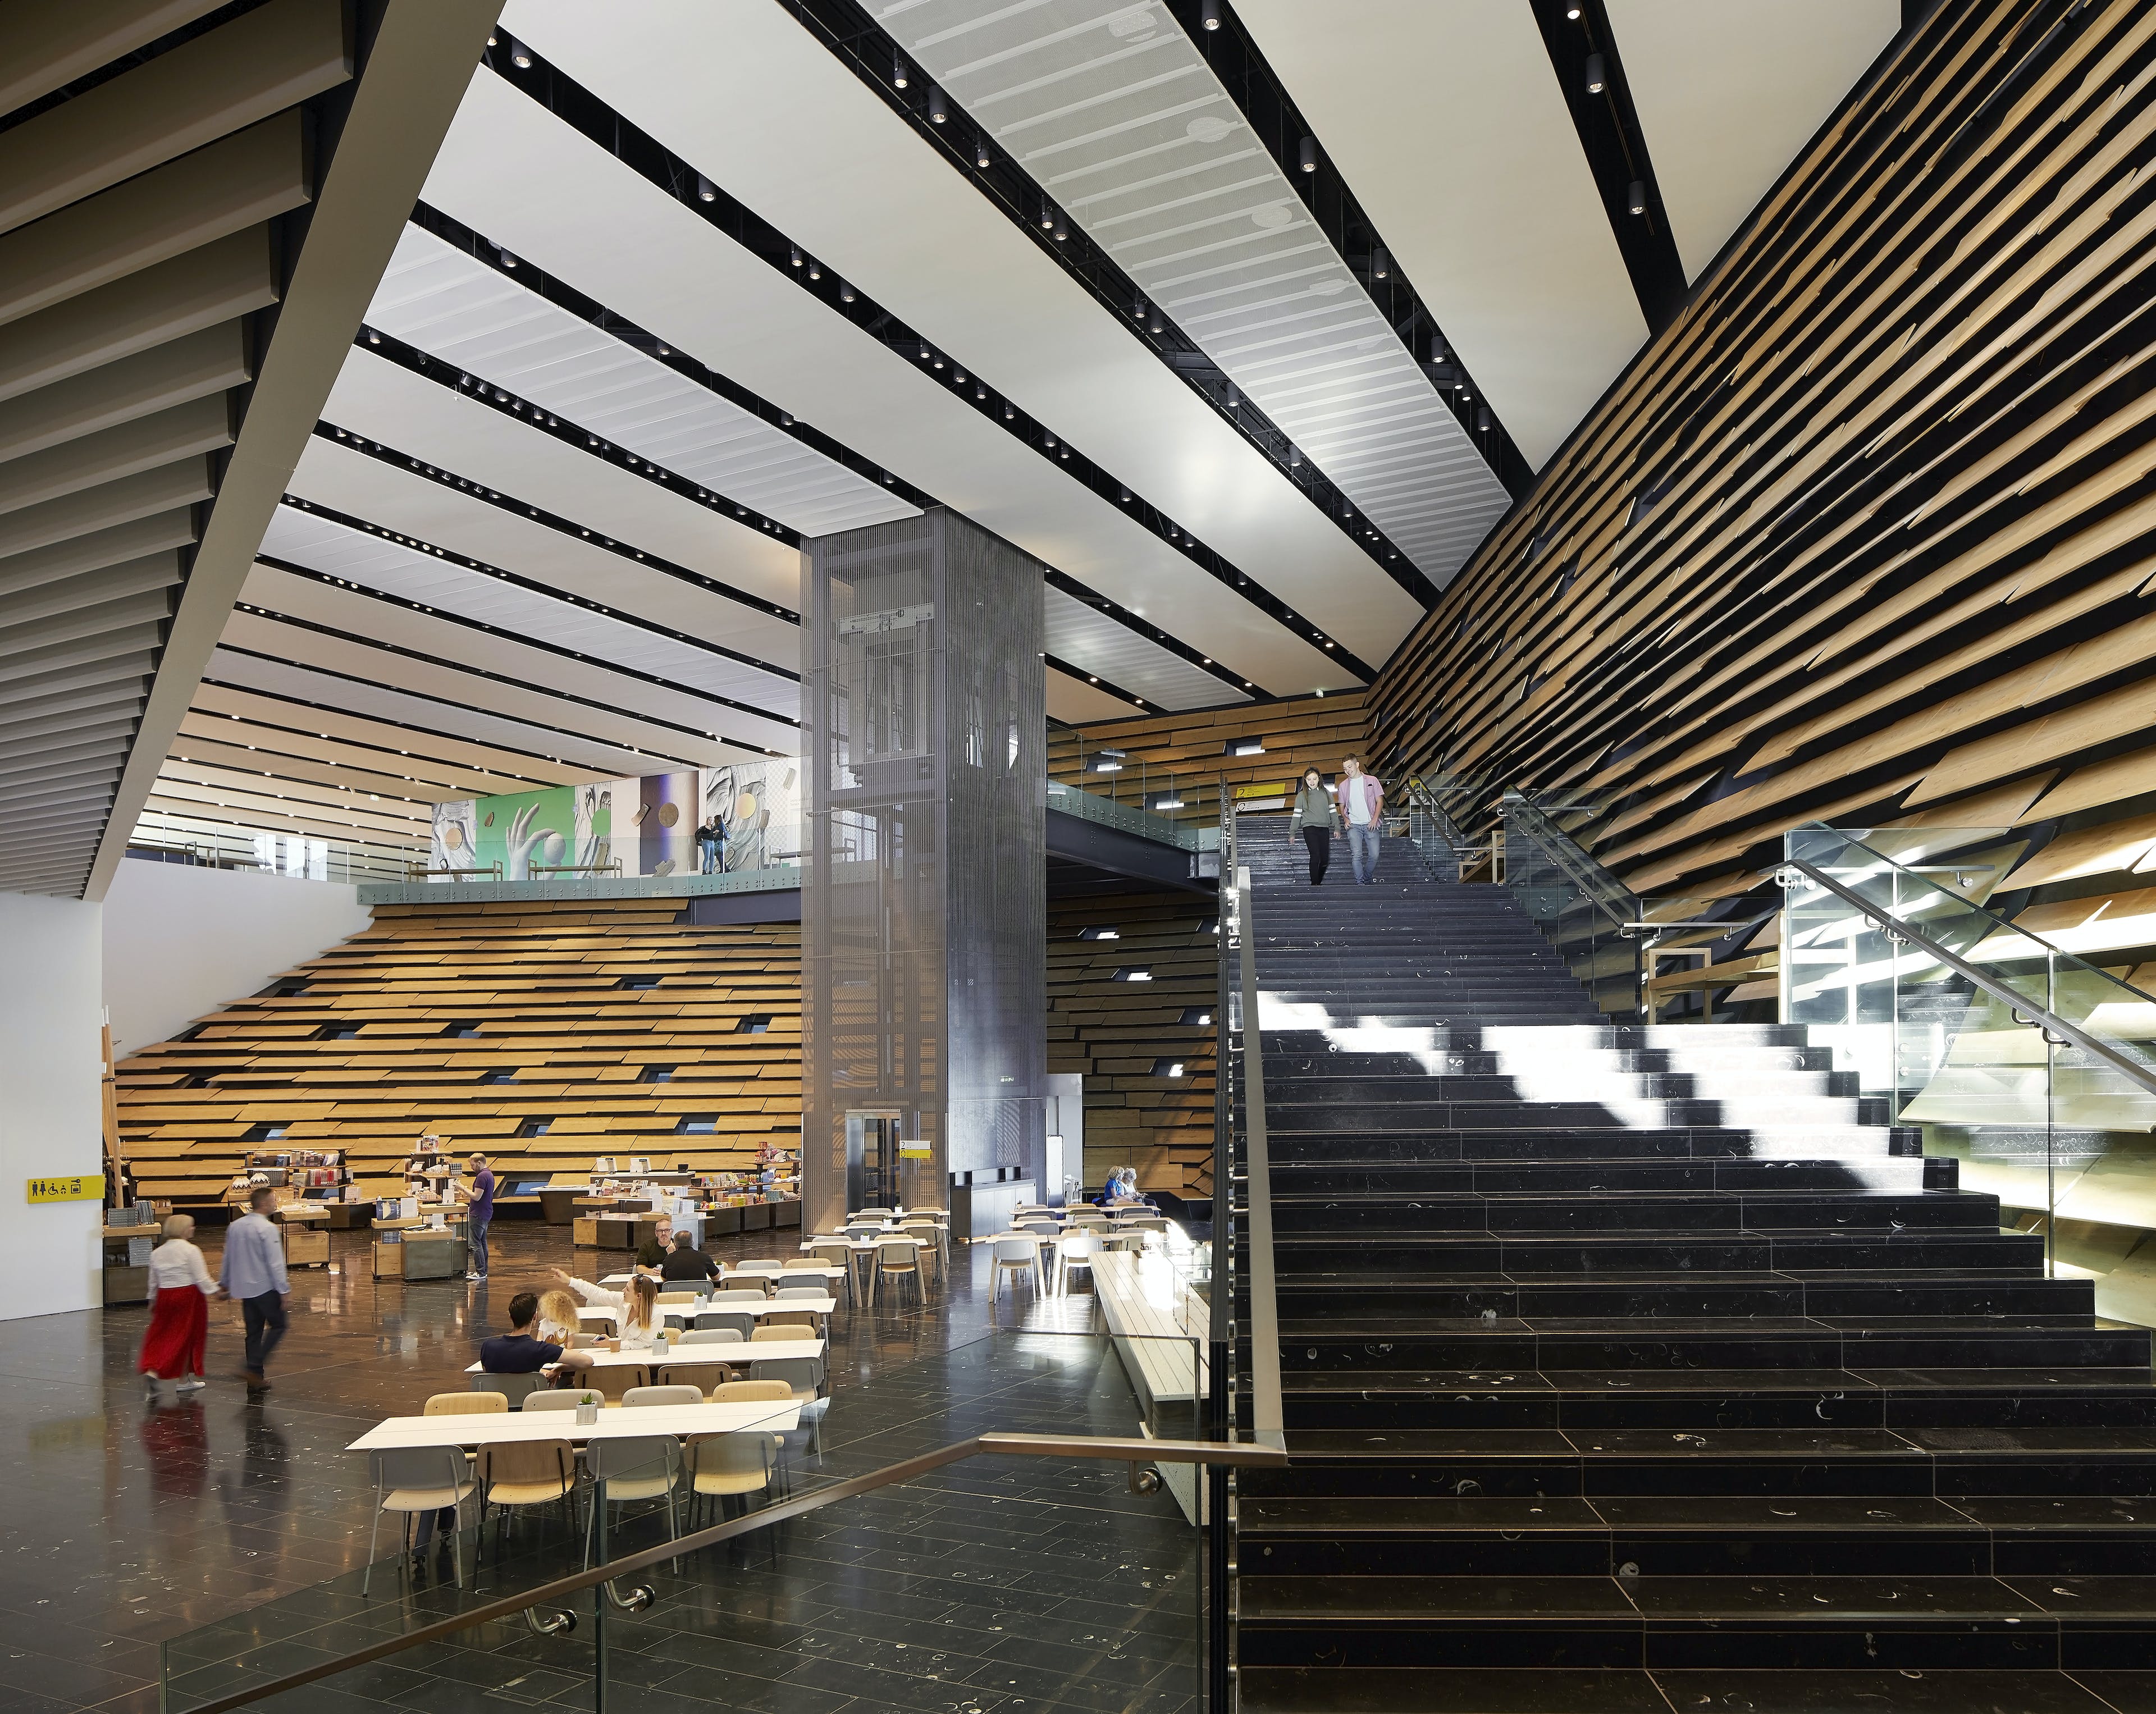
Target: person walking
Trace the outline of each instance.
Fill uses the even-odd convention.
[[[1345,824],[1354,877],[1358,884],[1373,884],[1378,860],[1383,792],[1381,782],[1363,772],[1358,758],[1350,755],[1343,762],[1343,777],[1338,787],[1338,808]]]
[[[161,1379],[177,1379],[181,1393],[196,1392],[207,1384],[201,1378],[205,1364],[208,1300],[219,1290],[208,1274],[201,1250],[191,1241],[196,1224],[191,1216],[177,1213],[163,1222],[163,1242],[152,1250],[147,1273],[153,1311],[142,1346],[139,1367],[154,1398]]]
[[[1332,839],[1339,819],[1339,810],[1332,793],[1324,788],[1319,771],[1314,766],[1306,769],[1294,800],[1290,824],[1291,842],[1299,831],[1307,849],[1310,885],[1322,885],[1329,866]]]
[[[248,1214],[228,1228],[218,1284],[226,1295],[241,1303],[245,1330],[244,1362],[239,1377],[257,1390],[268,1388],[265,1365],[287,1330],[285,1304],[289,1285],[280,1232],[267,1215],[275,1194],[269,1187],[258,1187],[250,1193]]]
[[[488,1233],[492,1216],[495,1181],[483,1152],[475,1151],[470,1157],[469,1166],[472,1178],[466,1214],[471,1265],[467,1280],[483,1283],[487,1279],[489,1265]]]

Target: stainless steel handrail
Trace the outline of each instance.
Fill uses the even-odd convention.
[[[1252,1430],[1258,1443],[1277,1449],[1285,1446],[1277,1310],[1272,1250],[1273,1239],[1261,1029],[1250,873],[1238,856],[1233,876],[1240,939],[1245,1124],[1245,1221],[1247,1224],[1252,1378]]]
[[[1815,885],[1840,898],[1882,929],[1917,948],[2009,1007],[2017,1018],[2094,1055],[2150,1093],[2156,1094],[2156,1073],[2010,987],[2004,981],[1935,942],[1902,918],[1835,880],[1815,865],[1799,859],[1785,857],[1783,867],[1804,875]],[[2050,954],[2061,951],[1971,901],[1964,901],[2005,931],[2025,937]]]
[[[190,1707],[184,1714],[223,1714],[413,1647],[525,1612],[772,1525],[974,1456],[998,1455],[1093,1459],[1110,1461],[1278,1467],[1287,1462],[1284,1452],[1249,1443],[1161,1440],[1139,1437],[1063,1436],[987,1432],[760,1511],[451,1616],[339,1656]]]
[[[1517,825],[1522,837],[1536,844],[1580,890],[1586,901],[1621,928],[1630,931],[1643,915],[1643,901],[1619,881],[1560,830],[1549,824],[1544,812],[1517,792],[1507,793],[1500,810],[1507,827]],[[1627,913],[1598,895],[1598,889],[1605,886],[1623,895],[1633,908]],[[1515,817],[1515,810],[1526,810],[1532,819]]]

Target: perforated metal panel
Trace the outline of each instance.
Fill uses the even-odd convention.
[[[1043,567],[961,517],[938,508],[922,516],[824,537],[803,550],[803,756],[809,788],[803,834],[803,1183],[807,1219],[825,1229],[848,1213],[849,1115],[855,1152],[894,1115],[896,1142],[926,1144],[926,1156],[901,1156],[878,1186],[911,1203],[946,1203],[951,1173],[1040,1173],[1045,1146],[1045,672],[1042,663]],[[866,1187],[855,1160],[855,1192]]]

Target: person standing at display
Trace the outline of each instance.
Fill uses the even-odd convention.
[[[1323,785],[1319,771],[1314,767],[1306,769],[1294,800],[1290,824],[1291,842],[1299,831],[1307,849],[1310,885],[1321,885],[1329,867],[1331,841],[1340,816],[1338,807]]]
[[[178,1379],[177,1391],[188,1393],[203,1388],[208,1301],[220,1289],[209,1275],[201,1250],[191,1241],[196,1223],[187,1214],[173,1214],[163,1223],[163,1241],[151,1253],[148,1270],[153,1313],[142,1346],[139,1366],[153,1395],[161,1379]]]
[[[725,868],[726,830],[721,815],[714,811],[706,824],[697,829],[696,835],[704,873],[722,873]]]
[[[280,1233],[267,1214],[274,1201],[274,1192],[264,1186],[251,1192],[249,1214],[228,1228],[218,1283],[226,1295],[241,1303],[245,1328],[244,1363],[239,1377],[254,1388],[267,1388],[266,1363],[287,1330],[285,1301],[290,1288]]]
[[[484,1283],[487,1278],[489,1265],[488,1233],[492,1216],[495,1181],[483,1152],[473,1152],[469,1162],[472,1181],[466,1214],[471,1265],[468,1280]]]
[[[1383,792],[1380,781],[1363,772],[1358,758],[1350,756],[1344,760],[1344,774],[1337,790],[1339,811],[1345,824],[1354,877],[1358,884],[1373,884],[1378,860]]]

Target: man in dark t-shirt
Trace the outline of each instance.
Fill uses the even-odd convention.
[[[669,1253],[673,1234],[670,1218],[662,1216],[655,1222],[654,1235],[639,1246],[634,1257],[634,1267],[639,1270],[655,1272],[660,1269]]]
[[[534,1337],[531,1330],[540,1304],[536,1293],[527,1291],[518,1294],[509,1305],[510,1333],[487,1338],[480,1346],[480,1362],[485,1372],[492,1374],[526,1374],[536,1373],[551,1363],[567,1370],[588,1368],[592,1361],[588,1352],[565,1350],[561,1346]]]
[[[495,1179],[484,1154],[475,1151],[469,1160],[472,1182],[467,1209],[468,1239],[471,1263],[468,1280],[485,1282],[489,1270],[488,1233],[493,1211]]]
[[[664,1255],[660,1266],[660,1278],[667,1281],[691,1281],[698,1280],[716,1280],[720,1271],[718,1265],[709,1255],[695,1247],[691,1233],[685,1231],[675,1235],[673,1248]]]

